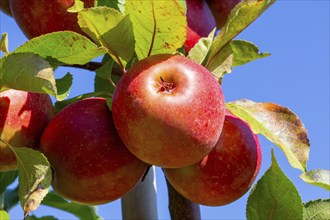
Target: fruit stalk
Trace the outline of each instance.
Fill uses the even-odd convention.
[[[200,209],[198,204],[190,201],[185,198],[174,189],[168,181],[167,179],[166,181],[168,189],[169,203],[169,207],[170,215],[172,220],[197,220],[201,219]]]
[[[147,220],[158,219],[156,187],[155,171],[154,167],[151,167],[146,175],[144,179],[137,184],[134,189],[133,189],[121,199],[122,213],[122,219],[136,220],[141,219]]]

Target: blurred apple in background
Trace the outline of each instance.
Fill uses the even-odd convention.
[[[50,123],[45,130],[41,139],[40,149],[48,159],[53,169],[53,176],[52,185],[55,191],[64,197],[79,203],[93,205],[106,203],[122,197],[135,186],[146,171],[147,165],[138,159],[130,153],[120,139],[114,126],[112,116],[104,98],[89,98],[74,103],[61,110]]]
[[[205,0],[188,0],[186,1],[187,9],[187,34],[185,43],[184,47],[185,47],[186,52],[189,52],[192,47],[196,44],[201,37],[207,37],[212,30],[216,27],[216,23],[211,11]]]
[[[233,8],[240,2],[242,1],[240,0],[206,0],[206,1],[210,8],[215,19],[217,27],[219,29],[223,27],[227,20],[228,16]]]
[[[16,90],[5,90],[7,91],[0,92],[0,138],[14,147],[25,147],[38,149],[41,135],[43,131],[54,115],[54,110],[52,102],[49,95]],[[0,171],[6,171],[16,169],[17,165],[16,159],[14,154],[6,144],[0,141]]]
[[[199,162],[191,166],[175,169],[164,169],[167,178],[170,183],[178,192],[191,201],[208,206],[216,206],[225,205],[238,199],[248,191],[256,177],[259,171],[261,163],[261,153],[260,144],[257,135],[254,134],[248,124],[232,114],[227,109],[223,130],[219,140],[213,150]]]
[[[0,0],[0,10],[6,14],[10,16],[12,16],[9,4],[9,0]]]
[[[29,39],[45,34],[57,31],[63,31],[67,30],[76,32],[82,34],[83,33],[78,24],[77,13],[71,13],[66,10],[74,5],[74,0],[10,0],[10,7],[14,18],[18,25],[26,36]],[[92,7],[94,6],[95,0],[83,0],[85,8]]]

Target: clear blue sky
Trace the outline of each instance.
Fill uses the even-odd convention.
[[[299,116],[307,129],[311,145],[310,159],[307,166],[308,170],[317,168],[330,169],[329,153],[329,9],[329,1],[325,0],[303,1],[283,1],[279,0],[256,21],[237,37],[257,44],[262,52],[270,52],[272,56],[259,60],[241,67],[235,68],[231,75],[224,76],[223,85],[226,101],[231,101],[239,99],[249,99],[259,102],[273,102],[288,107]],[[257,179],[270,167],[270,148],[275,147],[275,154],[281,167],[287,176],[293,181],[301,195],[303,202],[320,198],[330,198],[329,191],[308,184],[299,179],[300,171],[291,167],[280,150],[264,138],[260,136],[263,153],[263,160],[261,170]],[[223,207],[209,207],[201,206],[202,219],[245,219],[245,208],[248,192],[245,196],[233,203]],[[74,75],[74,83],[71,93],[71,97],[81,93],[93,91],[93,73],[77,69],[60,68],[55,75],[59,77],[69,71]],[[1,13],[1,32],[9,32],[9,45],[11,51],[27,40],[17,26],[13,19]],[[158,211],[160,219],[169,219],[167,190],[161,170],[157,168]],[[98,212],[104,219],[121,219],[120,200],[99,207]],[[46,215],[54,215],[60,219],[75,219],[74,216],[46,207],[42,206],[32,214],[39,216]],[[22,211],[18,205],[10,213],[11,219],[22,219]]]

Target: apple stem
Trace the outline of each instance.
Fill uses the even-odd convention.
[[[122,219],[137,220],[143,219],[144,220],[151,220],[158,219],[157,202],[156,189],[155,170],[152,166],[144,178],[144,180],[139,182],[128,194],[121,198],[122,214]]]
[[[172,220],[197,220],[201,219],[200,209],[199,204],[191,202],[185,198],[174,189],[168,181],[166,178],[167,188],[168,186],[169,203],[169,207],[170,215]]]

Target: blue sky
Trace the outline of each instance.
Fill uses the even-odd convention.
[[[277,2],[241,34],[236,38],[247,40],[256,44],[262,52],[271,52],[271,56],[234,69],[232,74],[226,75],[223,80],[223,88],[226,101],[231,101],[241,99],[250,99],[257,102],[273,102],[288,107],[299,116],[307,129],[311,145],[310,158],[307,166],[309,170],[318,168],[330,169],[329,152],[329,9],[329,1],[324,0],[314,1],[291,1],[287,0]],[[308,184],[299,179],[300,171],[291,167],[282,152],[273,144],[260,136],[263,154],[263,160],[258,179],[270,167],[270,151],[273,146],[278,162],[285,174],[293,181],[301,195],[303,202],[320,198],[330,198],[329,191]],[[249,192],[245,196],[231,204],[221,207],[209,207],[201,206],[202,219],[245,219],[245,207]],[[71,68],[59,68],[55,75],[59,77],[70,71],[74,76],[74,83],[70,96],[75,96],[81,93],[92,91],[94,74],[90,72]],[[1,13],[1,32],[9,32],[9,45],[11,51],[27,40],[17,26],[13,19]],[[167,190],[162,172],[158,167],[156,171],[157,185],[157,194],[159,219],[169,219]],[[98,213],[105,219],[121,219],[120,200],[98,207]],[[54,215],[60,219],[76,219],[71,215],[46,207],[42,206],[32,214],[39,216],[46,215]],[[23,214],[18,205],[10,213],[11,219],[21,219]]]

